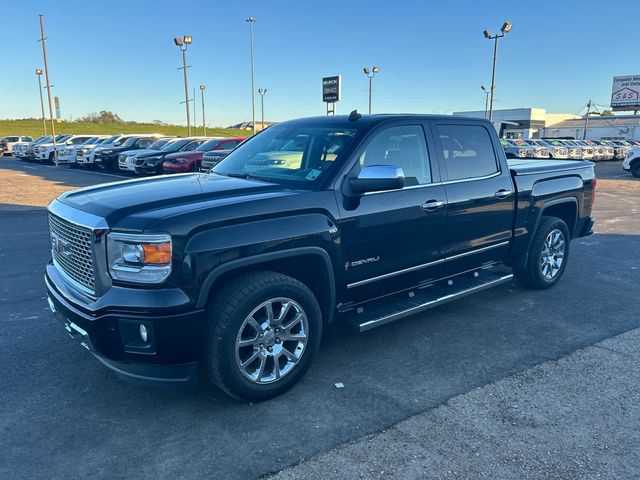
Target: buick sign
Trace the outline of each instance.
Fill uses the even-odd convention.
[[[341,96],[341,76],[337,75],[339,76],[325,77],[322,80],[322,86],[323,102],[329,103],[333,103],[339,101]]]

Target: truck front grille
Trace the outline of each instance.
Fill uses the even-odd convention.
[[[73,280],[91,292],[95,292],[95,279],[93,265],[92,242],[92,234],[91,230],[72,224],[49,213],[49,221],[52,255],[57,267]]]

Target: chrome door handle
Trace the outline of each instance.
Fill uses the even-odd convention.
[[[430,200],[430,201],[424,203],[420,205],[420,208],[425,211],[434,211],[444,206],[445,202],[443,201]]]
[[[504,199],[510,196],[513,192],[512,191],[501,189],[503,190],[500,190],[495,193],[495,197],[499,198],[500,199]]]

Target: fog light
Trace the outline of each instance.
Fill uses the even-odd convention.
[[[148,338],[148,334],[146,326],[144,324],[140,324],[139,331],[141,340],[145,343],[147,342]]]

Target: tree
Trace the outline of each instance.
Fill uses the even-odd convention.
[[[600,115],[603,116],[613,116],[613,112],[610,110],[603,110]]]
[[[84,117],[79,120],[86,123],[99,124],[120,124],[125,123],[118,115],[112,112],[108,111],[101,111],[98,113],[91,113]]]

